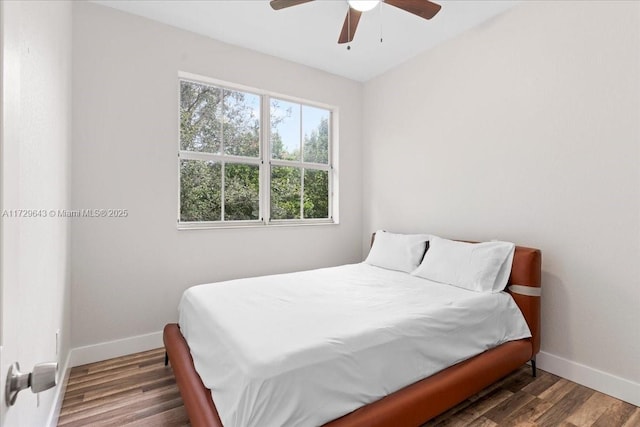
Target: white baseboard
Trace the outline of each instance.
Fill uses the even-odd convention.
[[[154,349],[163,346],[162,337],[162,331],[143,335],[71,349],[68,354],[59,379],[59,385],[56,389],[46,426],[53,427],[57,426],[71,369],[73,367],[139,352]]]
[[[97,362],[113,358],[163,347],[162,331],[148,334],[135,336],[123,339],[106,342],[75,348],[71,350],[71,367]]]
[[[640,407],[640,384],[599,370],[546,352],[540,352],[536,359],[538,367],[543,370],[606,394]]]
[[[71,368],[70,364],[71,356],[71,351],[69,351],[64,364],[60,372],[61,374],[58,380],[58,385],[55,392],[50,412],[48,416],[46,426],[51,427],[57,427],[59,417],[63,402]]]

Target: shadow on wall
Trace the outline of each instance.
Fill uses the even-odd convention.
[[[545,329],[553,328],[560,331],[561,336],[565,337],[564,346],[565,352],[562,357],[571,357],[573,353],[570,324],[557,322],[557,318],[554,313],[562,312],[567,313],[568,318],[572,318],[570,314],[572,306],[565,284],[562,279],[558,276],[543,270],[541,281],[542,292],[541,309],[542,322],[541,329],[541,351],[546,351]],[[556,348],[558,346],[551,346]]]

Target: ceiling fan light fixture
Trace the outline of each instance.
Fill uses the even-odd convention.
[[[380,2],[380,0],[347,0],[350,7],[358,11],[363,12],[369,11],[375,8]]]

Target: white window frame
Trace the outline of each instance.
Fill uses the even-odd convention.
[[[337,129],[338,107],[298,98],[185,72],[178,72],[178,133],[177,180],[178,186],[177,209],[177,224],[179,230],[221,228],[232,228],[278,226],[324,225],[338,224],[337,205],[337,146],[338,134]],[[258,158],[228,155],[224,155],[224,140],[222,144],[220,154],[182,150],[180,138],[180,84],[183,81],[214,86],[223,89],[248,93],[259,96],[261,101],[259,141],[259,154]],[[302,145],[304,137],[300,136],[301,161],[271,159],[270,135],[271,131],[270,103],[272,98],[327,110],[330,114],[329,121],[328,164],[304,162]],[[221,179],[221,190],[222,204],[220,221],[181,222],[181,160],[195,160],[212,161],[222,164]],[[261,218],[257,220],[224,220],[224,166],[228,163],[234,163],[259,165],[259,209]],[[271,166],[285,166],[301,168],[301,219],[271,219]],[[328,218],[303,218],[304,184],[304,169],[322,170],[328,172]]]

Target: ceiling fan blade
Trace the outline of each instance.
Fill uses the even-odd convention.
[[[290,7],[309,2],[314,0],[271,0],[270,2],[270,6],[275,10],[279,10],[281,9]]]
[[[348,43],[352,41],[354,37],[357,28],[362,12],[356,10],[350,7],[347,13],[340,36],[338,42],[340,44]]]
[[[384,3],[391,5],[428,20],[432,18],[440,11],[441,7],[440,5],[427,0],[384,0]]]

